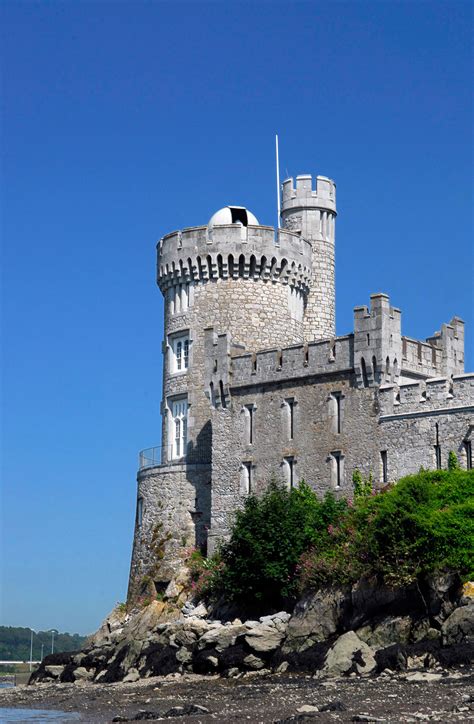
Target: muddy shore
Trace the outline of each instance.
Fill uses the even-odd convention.
[[[293,674],[248,675],[236,680],[190,674],[148,678],[132,683],[96,684],[44,684],[0,691],[0,707],[47,709],[80,712],[82,721],[92,724],[105,724],[120,716],[131,720],[141,711],[154,712],[157,719],[172,721],[186,721],[198,723],[247,721],[253,724],[272,724],[279,721],[298,722],[315,721],[328,722],[378,721],[387,723],[429,721],[449,722],[453,721],[474,722],[474,672],[462,667],[454,671],[423,671],[400,674],[385,674],[372,678],[316,679],[310,676]],[[209,711],[192,715],[164,717],[172,708],[195,704]],[[319,711],[300,711],[304,707],[317,707]]]

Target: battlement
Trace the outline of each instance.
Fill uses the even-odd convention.
[[[326,209],[336,213],[336,185],[332,180],[324,176],[317,176],[313,179],[312,175],[297,175],[295,184],[293,178],[286,179],[282,184],[282,212],[290,209],[307,208]]]
[[[225,387],[228,385],[232,388],[307,377],[318,375],[325,375],[350,371],[353,365],[353,336],[349,335],[330,339],[314,341],[307,344],[296,344],[281,349],[274,348],[253,353],[242,353],[232,348],[230,337],[225,334],[216,336],[210,328],[207,332],[207,355],[209,362],[206,374],[216,390],[222,381]]]
[[[417,416],[428,412],[439,413],[447,409],[452,410],[469,407],[474,414],[474,373],[449,377],[440,377],[396,385],[388,384],[380,386],[379,393],[380,412],[381,417],[398,415],[402,416],[409,415]]]
[[[301,288],[306,293],[311,281],[311,244],[296,233],[282,229],[277,230],[267,226],[242,226],[230,223],[230,225],[194,227],[171,233],[163,237],[157,245],[157,282],[163,292],[172,285],[190,281],[203,281],[220,278],[259,278],[265,281],[280,282]]]

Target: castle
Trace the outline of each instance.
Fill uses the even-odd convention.
[[[372,294],[370,306],[355,307],[353,333],[335,337],[335,246],[336,188],[328,177],[303,175],[285,180],[281,188],[281,229],[264,226],[244,207],[230,206],[215,213],[206,226],[192,227],[166,235],[158,242],[157,281],[164,297],[165,319],[161,446],[140,453],[135,529],[128,598],[150,590],[172,594],[173,577],[182,560],[183,548],[194,544],[210,554],[228,533],[233,513],[250,493],[261,491],[275,475],[291,487],[303,479],[321,495],[330,490],[347,498],[353,495],[352,472],[357,468],[365,475],[372,473],[377,488],[421,468],[446,468],[449,450],[456,451],[461,467],[471,469],[474,422],[474,374],[464,374],[464,322],[456,317],[423,342],[401,335],[401,314],[385,294]]]

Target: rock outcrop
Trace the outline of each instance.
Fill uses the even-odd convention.
[[[82,651],[47,656],[31,678],[30,683],[46,681],[71,682],[132,682],[145,677],[189,672],[235,677],[243,674],[302,670],[318,676],[367,676],[386,670],[411,670],[471,663],[474,659],[474,602],[471,587],[461,588],[455,580],[444,577],[426,583],[424,588],[389,589],[364,580],[351,588],[329,588],[308,594],[297,603],[292,614],[282,611],[255,619],[223,621],[209,619],[206,605],[187,603],[180,609],[156,600],[144,608],[131,613],[119,609],[112,613]]]

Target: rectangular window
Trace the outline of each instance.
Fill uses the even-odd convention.
[[[471,471],[472,467],[472,444],[471,440],[466,440],[464,441],[464,445],[466,456],[466,469]]]
[[[143,518],[143,499],[142,497],[138,497],[137,502],[136,519],[136,523],[137,527],[141,527]]]
[[[241,470],[241,479],[240,492],[244,495],[248,495],[252,493],[253,483],[253,471],[251,462],[243,462]]]
[[[188,368],[189,364],[189,335],[185,334],[177,336],[170,337],[171,359],[171,373],[185,372]]]
[[[382,476],[382,480],[384,484],[388,482],[388,466],[387,451],[385,450],[381,452]]]
[[[434,446],[435,452],[435,457],[436,467],[437,469],[441,469],[441,447],[438,443]]]
[[[186,452],[187,436],[187,415],[188,405],[186,396],[171,401],[170,408],[170,424],[169,437],[171,456],[174,460],[185,456]]]
[[[292,489],[295,484],[295,461],[293,457],[286,457],[284,458],[286,477],[286,481],[289,488]]]

